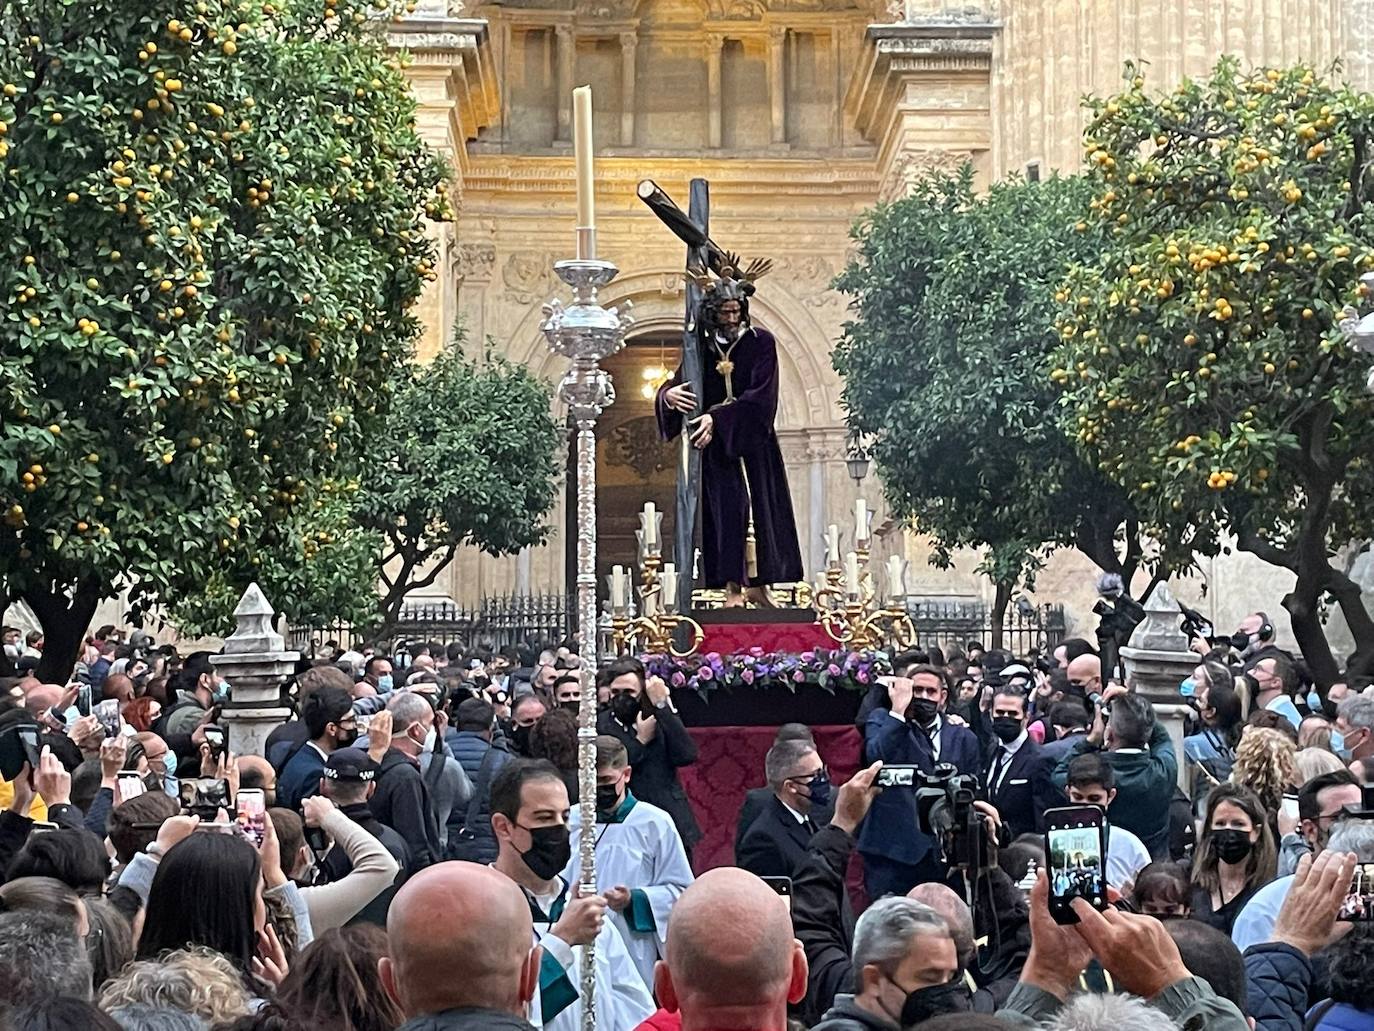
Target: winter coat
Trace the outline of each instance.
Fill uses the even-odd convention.
[[[1289,945],[1276,941],[1251,946],[1244,954],[1247,988],[1248,1009],[1255,1022],[1256,1031],[1303,1031],[1312,968],[1306,955]]]

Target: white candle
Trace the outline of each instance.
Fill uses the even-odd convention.
[[[616,565],[612,567],[611,588],[611,600],[613,609],[622,610],[627,606],[627,584],[624,566]]]
[[[888,583],[890,600],[895,604],[899,604],[904,600],[906,593],[904,578],[906,563],[904,559],[897,555],[889,556],[887,565]]]
[[[677,573],[674,563],[666,563],[660,575],[660,580],[662,592],[662,600],[665,608],[671,611],[676,606],[677,590]]]
[[[853,596],[859,595],[860,591],[859,565],[857,554],[852,551],[847,553],[845,561],[845,580],[847,593]]]
[[[657,593],[652,591],[647,591],[642,595],[643,609],[641,615],[648,618],[654,618],[657,614],[659,598]]]
[[[838,526],[834,524],[830,524],[827,529],[825,537],[826,543],[826,561],[828,567],[837,567],[840,562],[840,538]]]
[[[574,147],[576,170],[577,208],[577,229],[593,229],[595,224],[592,118],[592,98],[590,86],[582,86],[574,89]],[[595,255],[587,254],[578,257],[591,258]]]
[[[645,504],[642,516],[642,520],[644,532],[644,545],[646,550],[652,550],[657,544],[657,516],[655,503],[651,501]]]
[[[866,542],[869,538],[869,516],[865,500],[859,497],[855,505],[856,535],[856,543]]]

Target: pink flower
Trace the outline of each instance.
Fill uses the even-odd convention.
[[[698,669],[698,675],[699,679],[704,681],[714,679],[714,672],[710,665],[704,665]]]
[[[867,669],[861,668],[856,675],[856,680],[861,683],[869,683],[869,674]]]
[[[750,668],[745,668],[741,674],[741,678],[745,684],[752,684],[755,679],[755,675],[754,670]]]
[[[671,684],[676,687],[682,687],[686,682],[686,676],[680,671],[675,671],[671,677]]]
[[[831,676],[838,676],[842,671],[838,665],[831,663],[828,667],[828,671]]]
[[[794,682],[800,683],[805,681],[805,675],[803,671],[799,669],[793,673],[792,678]]]
[[[762,657],[765,653],[763,648],[756,646],[749,648],[749,654],[754,657]]]

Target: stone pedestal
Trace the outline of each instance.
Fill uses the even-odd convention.
[[[237,629],[225,642],[221,653],[210,658],[214,666],[230,685],[230,702],[224,707],[221,723],[227,727],[229,747],[237,755],[265,755],[265,741],[271,731],[291,717],[290,710],[280,704],[280,686],[294,671],[299,654],[285,649],[284,639],[273,630],[274,611],[255,582],[245,592],[235,612]]]
[[[1184,720],[1192,711],[1177,692],[1180,682],[1188,677],[1200,662],[1199,656],[1188,648],[1188,641],[1180,629],[1181,614],[1167,583],[1160,583],[1144,604],[1146,617],[1133,632],[1129,644],[1121,648],[1120,653],[1125,664],[1129,686],[1152,702],[1157,717],[1168,726],[1179,761],[1179,783],[1186,786],[1188,779],[1183,747]]]

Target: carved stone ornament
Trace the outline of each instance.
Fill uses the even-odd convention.
[[[508,299],[520,304],[529,304],[545,293],[550,280],[550,262],[547,256],[538,252],[520,251],[510,254],[503,267],[502,276]]]
[[[972,159],[972,155],[966,151],[925,150],[906,152],[897,157],[886,175],[880,192],[882,200],[889,201],[908,196],[917,182],[932,173],[956,174],[964,164]]]
[[[465,243],[456,247],[452,250],[454,274],[460,279],[489,280],[493,275],[496,258],[496,251],[494,245]]]

